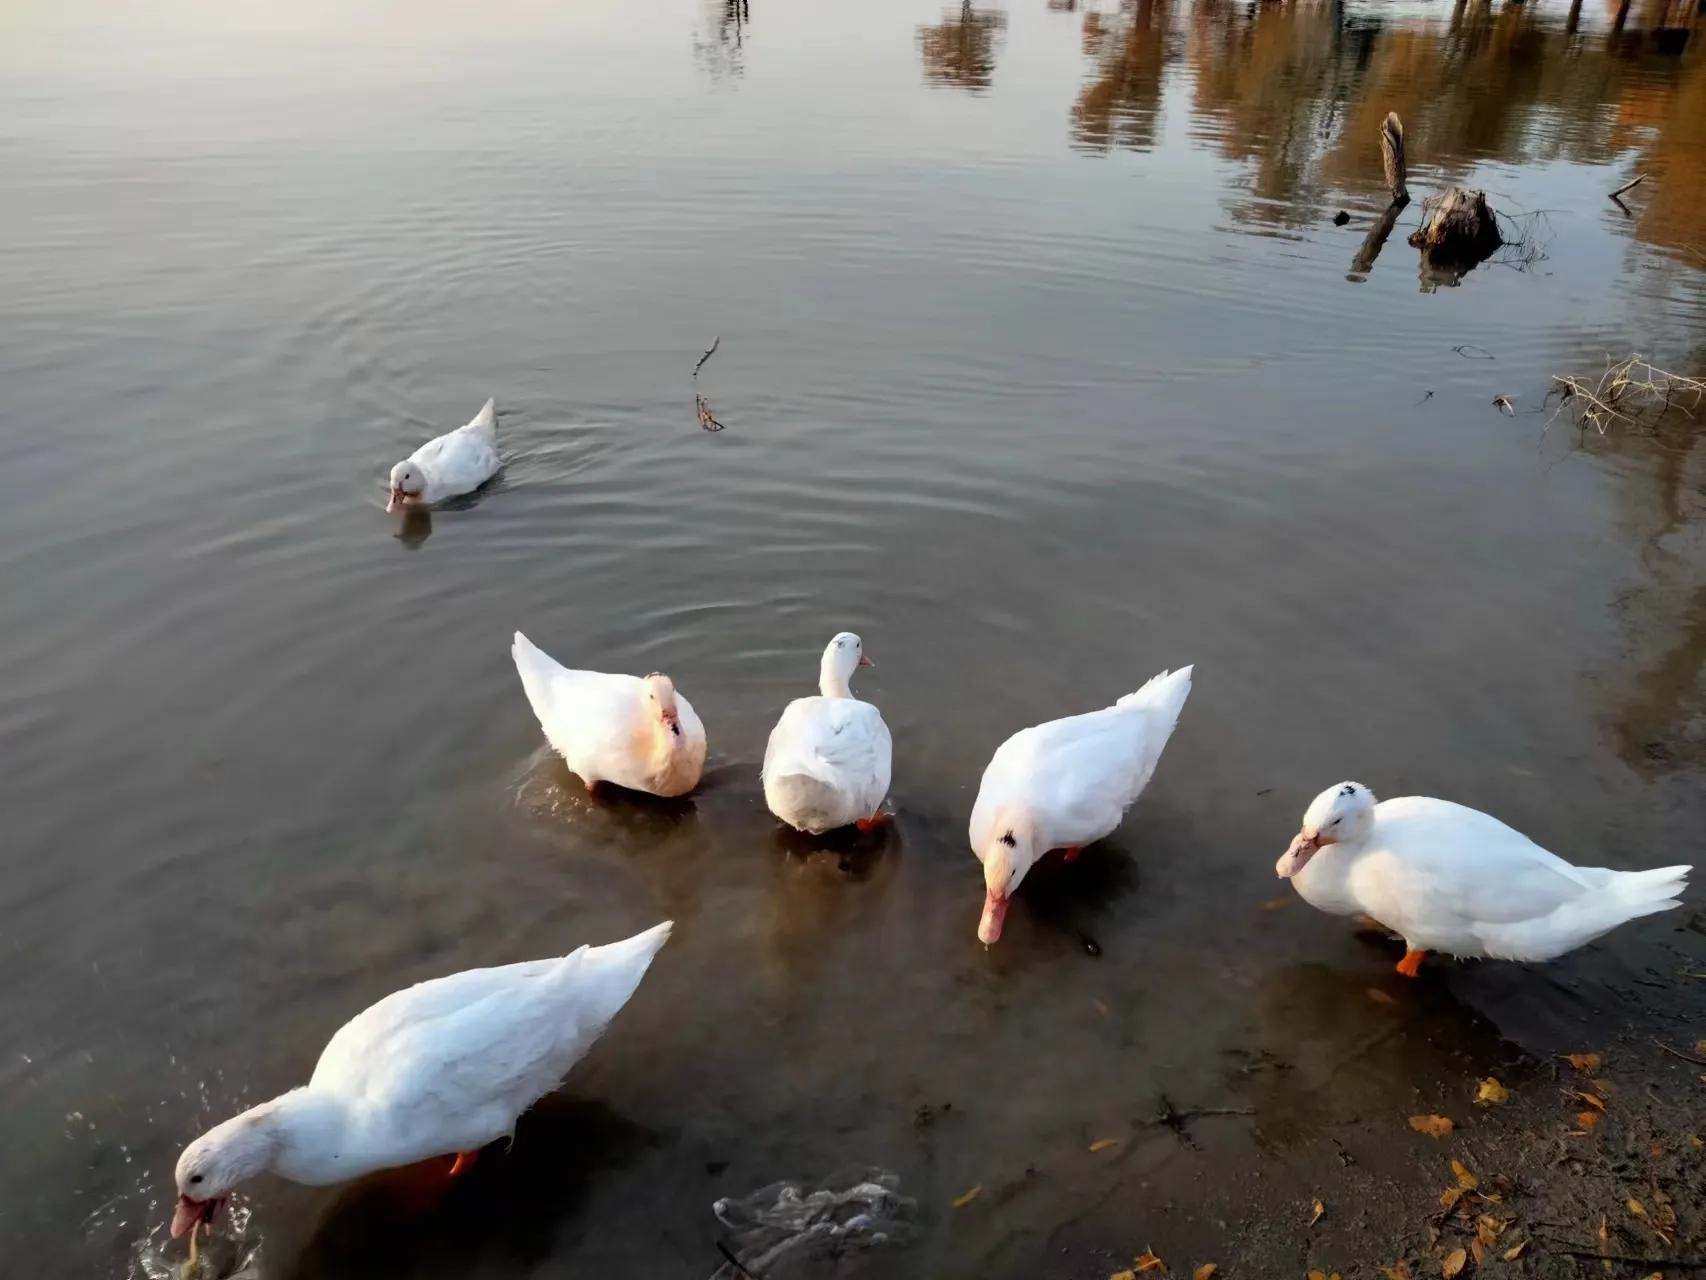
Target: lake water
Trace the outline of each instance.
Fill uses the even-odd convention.
[[[327,1035],[371,1000],[413,980],[613,939],[670,916],[677,935],[607,1037],[518,1138],[449,1191],[407,1173],[332,1192],[258,1183],[247,1198],[265,1276],[708,1275],[719,1265],[711,1200],[861,1162],[894,1170],[921,1206],[918,1243],[882,1256],[884,1276],[1035,1275],[1068,1220],[1145,1239],[1193,1229],[1192,1173],[1174,1136],[1133,1126],[1163,1104],[1255,1113],[1198,1121],[1198,1141],[1236,1167],[1307,1137],[1327,1090],[1401,1111],[1516,1043],[1546,1053],[1603,1018],[1633,1019],[1701,937],[1697,914],[1643,921],[1545,970],[1439,964],[1413,985],[1343,923],[1286,903],[1271,868],[1314,792],[1341,778],[1483,806],[1577,861],[1634,867],[1688,860],[1706,818],[1704,448],[1690,431],[1584,437],[1542,404],[1550,378],[1636,351],[1695,372],[1706,346],[1706,55],[1693,6],[1140,4],[624,0],[119,6],[25,1],[0,15],[0,751],[1,1246],[15,1274],[158,1275],[176,1151],[211,1122],[305,1079]],[[1152,787],[1111,841],[1027,881],[995,950],[975,941],[982,886],[964,831],[982,764],[1010,731],[1107,701],[1186,661],[1197,686]],[[710,728],[707,784],[687,805],[592,800],[544,748],[507,654],[516,627],[571,665],[674,675]],[[779,835],[756,782],[767,730],[838,628],[858,629],[878,666],[857,684],[894,730],[894,830],[833,849]],[[425,437],[466,420],[489,393],[500,405],[504,474],[476,499],[402,526],[384,513],[383,473]],[[1451,287],[1427,288],[1404,241],[1426,195],[1453,181],[1484,188],[1529,240]],[[1385,202],[1375,131],[1388,109],[1405,119],[1414,204],[1373,265],[1352,263]],[[698,384],[726,431],[698,429],[691,366],[721,336]],[[1362,1054],[1399,1026],[1411,1052]],[[1605,194],[1644,172],[1624,211]]]

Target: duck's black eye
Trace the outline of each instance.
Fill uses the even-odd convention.
[[[204,1176],[198,1173],[190,1177],[189,1181],[192,1185],[199,1184],[204,1181]]]
[[[1347,784],[1341,789],[1340,796],[1350,796],[1355,794],[1357,788],[1352,784]]]
[[[998,837],[1001,843],[1009,847],[1016,847],[1016,842],[1014,834],[1011,830]]]

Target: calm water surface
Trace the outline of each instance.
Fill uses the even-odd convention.
[[[679,930],[629,1010],[516,1144],[448,1193],[401,1174],[339,1192],[256,1185],[251,1226],[266,1276],[706,1275],[717,1266],[711,1199],[860,1161],[895,1169],[923,1206],[921,1242],[886,1259],[887,1275],[1031,1274],[1063,1219],[1097,1209],[1143,1240],[1190,1152],[1131,1126],[1159,1103],[1255,1111],[1201,1137],[1229,1159],[1284,1151],[1313,1090],[1361,1081],[1371,1107],[1404,1108],[1490,1026],[1538,1051],[1646,999],[1638,982],[1700,944],[1685,915],[1638,924],[1544,972],[1450,965],[1410,986],[1339,921],[1284,907],[1271,868],[1311,795],[1340,777],[1482,805],[1568,855],[1621,867],[1685,860],[1706,817],[1704,450],[1681,437],[1586,442],[1541,411],[1548,376],[1633,350],[1693,368],[1706,339],[1706,49],[1689,6],[1104,4],[640,0],[452,5],[25,3],[0,15],[0,750],[1,1243],[17,1274],[155,1274],[176,1151],[210,1122],[305,1079],[326,1036],[371,999],[423,977],[610,940],[669,916]],[[1152,789],[1113,840],[1028,882],[994,952],[974,941],[982,885],[963,833],[981,764],[1020,725],[1096,706],[1185,661],[1197,687]],[[593,803],[543,747],[507,655],[515,627],[577,666],[672,673],[710,726],[712,767],[691,804]],[[857,628],[879,666],[859,684],[894,729],[896,828],[884,840],[825,850],[779,835],[756,786],[765,733],[836,629]],[[1416,195],[1462,180],[1531,222],[1535,249],[1426,289],[1401,224],[1374,264],[1351,265],[1383,204],[1374,128],[1390,108],[1404,115]],[[479,498],[402,527],[383,514],[382,473],[424,437],[462,421],[495,394],[507,468]],[[1385,1065],[1351,1051],[1409,1017],[1439,1050]],[[698,430],[689,370],[720,334],[699,384],[727,431]],[[1604,194],[1641,172],[1626,215]],[[1131,1139],[1110,1159],[1084,1153],[1108,1133]]]

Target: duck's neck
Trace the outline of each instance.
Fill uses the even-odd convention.
[[[362,1173],[355,1163],[352,1149],[360,1139],[353,1133],[347,1109],[338,1098],[308,1086],[286,1093],[254,1110],[265,1113],[264,1121],[276,1140],[271,1170],[289,1180],[310,1185],[323,1185]]]
[[[821,695],[826,698],[852,698],[849,677],[841,671],[833,656],[833,647],[831,653],[826,653],[820,667],[820,679],[819,686]]]
[[[1330,914],[1353,915],[1365,910],[1353,895],[1349,881],[1350,871],[1362,849],[1364,841],[1346,841],[1330,845],[1316,853],[1302,870],[1292,878],[1297,891],[1311,905]]]

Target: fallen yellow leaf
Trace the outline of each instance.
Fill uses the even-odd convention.
[[[1696,1053],[1706,1057],[1706,1039],[1696,1040],[1694,1048]]]
[[[1486,1106],[1503,1104],[1508,1098],[1509,1092],[1496,1078],[1488,1077],[1480,1083],[1475,1100],[1477,1104]]]
[[[1626,1200],[1626,1207],[1631,1214],[1637,1216],[1646,1216],[1646,1211],[1644,1205],[1638,1200],[1631,1198]]]
[[[1488,1214],[1483,1214],[1477,1220],[1477,1238],[1485,1245],[1491,1247],[1509,1224],[1509,1220],[1503,1220]]]
[[[1514,1261],[1519,1258],[1526,1248],[1528,1243],[1528,1240],[1523,1240],[1505,1251],[1502,1257],[1504,1261]]]
[[[1088,1149],[1090,1153],[1094,1154],[1110,1148],[1119,1145],[1120,1140],[1116,1138],[1103,1138],[1095,1141],[1091,1143]]]
[[[1451,1162],[1452,1170],[1456,1178],[1458,1187],[1466,1191],[1475,1189],[1479,1184],[1478,1178],[1464,1165],[1454,1158]]]
[[[1409,1117],[1409,1126],[1419,1133],[1436,1138],[1444,1137],[1453,1130],[1454,1124],[1449,1118],[1438,1115],[1418,1115]]]
[[[1592,1075],[1597,1073],[1601,1064],[1601,1056],[1596,1053],[1566,1054],[1566,1059],[1572,1067],[1579,1071]]]
[[[1138,1273],[1166,1270],[1164,1262],[1151,1251],[1147,1251],[1135,1260],[1134,1271]]]
[[[1458,1248],[1450,1252],[1443,1260],[1441,1264],[1441,1274],[1444,1280],[1454,1280],[1464,1269],[1467,1262],[1466,1250]]]
[[[1109,1280],[1136,1280],[1136,1276],[1134,1270],[1126,1269],[1110,1275]]]
[[[1406,1261],[1401,1259],[1392,1266],[1379,1269],[1383,1280],[1412,1280],[1411,1272]]]
[[[962,1208],[971,1203],[980,1193],[982,1189],[981,1184],[978,1184],[953,1201],[952,1206],[956,1209]]]
[[[1465,1192],[1463,1187],[1454,1186],[1446,1189],[1439,1197],[1439,1202],[1442,1207],[1448,1210],[1455,1208]]]
[[[1486,1247],[1478,1237],[1471,1240],[1469,1247],[1470,1257],[1477,1267],[1481,1266],[1486,1256]]]
[[[1313,1212],[1308,1224],[1310,1226],[1315,1225],[1324,1215],[1326,1210],[1323,1203],[1319,1198],[1313,1201]]]
[[[1590,1110],[1579,1113],[1576,1118],[1578,1124],[1584,1132],[1589,1132],[1597,1126],[1602,1118],[1599,1112]]]
[[[1690,1135],[1690,1145],[1696,1149],[1701,1149],[1706,1143],[1697,1135]],[[1706,1080],[1705,1076],[1702,1080]]]
[[[1218,1270],[1217,1264],[1211,1262],[1203,1264],[1193,1272],[1193,1280],[1211,1280]]]
[[[1592,1107],[1601,1112],[1606,1111],[1606,1105],[1604,1101],[1596,1095],[1591,1093],[1582,1092],[1577,1095]]]
[[[1598,1229],[1598,1238],[1603,1252],[1609,1242],[1608,1223],[1607,1215],[1602,1214],[1601,1222]]]

